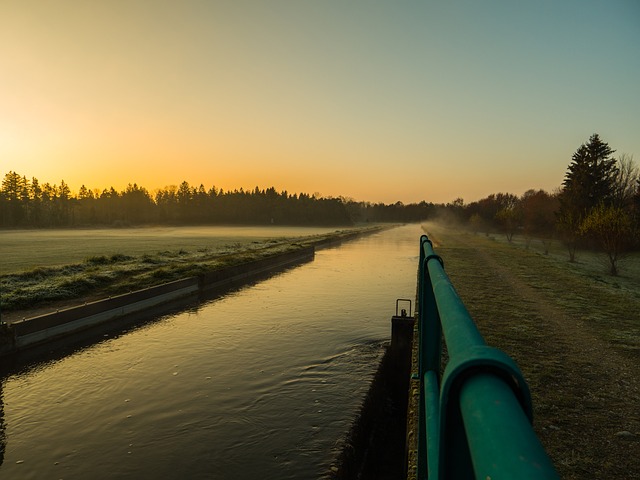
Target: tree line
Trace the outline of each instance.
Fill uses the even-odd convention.
[[[424,220],[433,212],[434,205],[425,202],[407,205],[398,202],[391,205],[357,202],[343,198],[323,197],[314,194],[279,192],[274,188],[246,190],[240,189],[224,191],[213,186],[207,190],[202,183],[197,188],[184,181],[178,186],[169,186],[155,191],[153,195],[145,188],[134,183],[119,192],[112,187],[101,190],[91,190],[82,185],[77,194],[73,194],[63,179],[59,185],[39,182],[37,178],[29,179],[13,170],[4,175],[0,191],[0,228],[39,228],[89,226],[132,226],[149,224],[194,225],[200,224],[305,225],[329,225],[344,226],[359,222],[408,222]]]
[[[424,201],[407,205],[397,202],[393,204],[358,202],[343,197],[327,198],[315,194],[279,192],[274,188],[246,190],[240,189],[224,191],[213,186],[207,190],[202,183],[197,188],[184,181],[179,185],[156,190],[153,195],[145,188],[134,183],[119,191],[114,189],[90,190],[83,185],[75,195],[63,179],[59,185],[42,184],[35,178],[29,179],[13,171],[5,175],[0,188],[0,228],[35,228],[89,226],[120,226],[154,224],[348,225],[366,222],[415,222],[437,217],[462,221],[476,231],[502,231],[510,242],[516,234],[524,236],[527,241],[536,238],[542,240],[547,252],[553,239],[560,239],[567,248],[570,260],[574,262],[577,248],[600,248],[607,254],[613,275],[617,273],[617,264],[623,253],[640,248],[640,172],[632,157],[625,154],[613,157],[615,151],[595,133],[572,156],[562,185],[554,192],[532,189],[519,196],[509,193],[496,193],[468,204],[459,198],[448,204],[432,204]]]
[[[611,155],[616,152],[595,133],[583,144],[572,155],[562,186],[552,193],[541,190],[529,190],[520,196],[509,193],[498,193],[465,205],[462,199],[446,204],[441,213],[451,218],[464,221],[475,231],[502,231],[510,242],[516,234],[523,235],[527,241],[536,238],[542,240],[547,254],[552,239],[559,239],[567,248],[570,261],[575,261],[576,249],[581,248],[598,248],[606,253],[612,274],[617,274],[618,261],[627,252],[640,248],[640,171],[630,155],[623,154],[615,158]]]

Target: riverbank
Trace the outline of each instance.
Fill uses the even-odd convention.
[[[138,255],[119,253],[90,256],[80,263],[60,265],[40,265],[34,269],[0,275],[0,300],[2,321],[9,323],[136,291],[187,278],[208,275],[214,272],[277,255],[293,253],[308,247],[320,248],[367,234],[375,233],[390,227],[377,225],[292,238],[287,237],[260,239],[244,243],[237,242],[210,248],[206,246],[193,250],[147,251]],[[113,251],[106,241],[103,248]],[[159,244],[154,243],[154,248],[158,248]],[[50,246],[51,250],[60,246]]]
[[[76,334],[115,320],[138,316],[151,309],[157,314],[161,304],[171,308],[171,304],[191,296],[199,296],[208,291],[218,291],[239,286],[257,278],[313,259],[316,247],[321,248],[364,235],[380,231],[382,227],[337,232],[303,239],[295,243],[283,243],[237,253],[233,256],[227,255],[224,264],[218,261],[215,268],[211,268],[211,264],[185,265],[174,270],[174,275],[194,271],[196,275],[185,277],[94,301],[73,298],[75,305],[67,308],[53,308],[51,304],[42,307],[51,311],[37,315],[25,310],[13,312],[19,318],[3,318],[0,334],[0,355],[11,355],[67,336]],[[158,280],[157,270],[152,270],[151,276],[143,277]]]
[[[152,309],[166,305],[168,309],[178,301],[193,297],[202,296],[211,291],[219,291],[237,286],[271,273],[313,260],[315,252],[314,246],[295,250],[228,267],[194,277],[190,277],[156,286],[50,313],[1,325],[0,346],[0,355],[8,355],[90,329],[99,325],[116,320],[144,314]]]

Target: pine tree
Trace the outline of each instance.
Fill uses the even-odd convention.
[[[568,168],[563,184],[564,188],[561,194],[561,213],[570,213],[579,218],[584,218],[594,208],[600,204],[610,205],[615,192],[615,180],[617,171],[616,160],[610,156],[615,152],[607,143],[601,141],[599,134],[593,134],[590,138],[588,143],[581,145],[572,157],[572,161]]]
[[[21,176],[15,172],[11,171],[5,175],[1,183],[0,192],[3,201],[2,216],[2,224],[5,226],[18,226],[22,224],[27,215],[29,196],[29,183],[25,176]]]

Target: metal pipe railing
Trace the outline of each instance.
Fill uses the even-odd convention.
[[[488,347],[445,272],[443,260],[434,252],[432,242],[424,234],[420,240],[420,255],[418,289],[419,375],[421,382],[420,417],[418,431],[418,478],[443,479],[473,478],[484,479],[543,479],[560,478],[531,426],[532,409],[529,389],[517,365],[503,351]],[[442,374],[441,370],[442,341],[444,337],[449,360]]]

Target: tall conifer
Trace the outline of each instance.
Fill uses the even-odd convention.
[[[594,208],[600,204],[608,205],[612,200],[615,191],[616,161],[611,155],[615,152],[609,145],[601,140],[598,134],[593,134],[590,138],[588,143],[581,145],[573,155],[563,183],[563,190],[560,197],[561,203],[561,214],[570,214],[575,217],[582,219]]]

